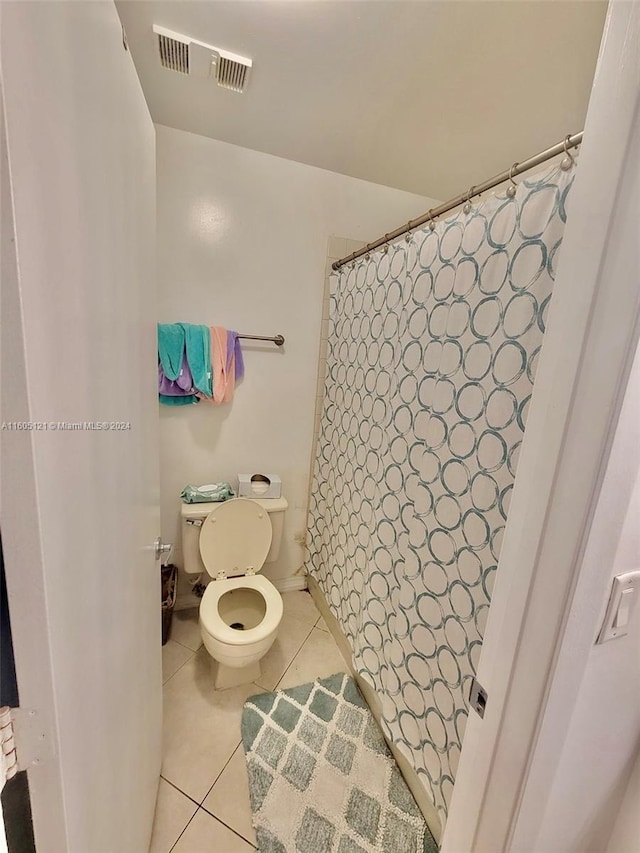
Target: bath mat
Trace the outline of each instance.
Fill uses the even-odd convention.
[[[438,848],[377,726],[352,677],[340,672],[328,678],[281,691],[254,696],[245,703],[242,718],[242,736],[247,762],[252,813],[260,853],[437,853]]]

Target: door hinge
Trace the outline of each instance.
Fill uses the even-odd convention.
[[[484,718],[485,711],[488,699],[488,695],[486,691],[478,681],[473,677],[471,684],[469,700],[471,705],[481,718]]]
[[[2,771],[0,778],[2,786],[18,772],[40,765],[54,755],[53,742],[46,724],[41,715],[36,710],[3,706],[0,710],[0,741],[2,752]]]

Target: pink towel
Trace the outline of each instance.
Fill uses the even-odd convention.
[[[211,354],[213,374],[213,402],[218,403],[230,402],[233,397],[235,382],[235,354],[228,360],[227,331],[224,327],[210,327],[211,337]]]

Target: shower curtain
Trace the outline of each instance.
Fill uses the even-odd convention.
[[[350,642],[359,674],[377,691],[382,703],[384,732],[413,765],[433,799],[444,826],[467,720],[470,681],[477,667],[552,288],[573,174],[555,167],[519,183],[515,196],[496,195],[406,239],[340,270],[331,280],[331,313],[324,403],[311,492],[308,571],[318,582]]]

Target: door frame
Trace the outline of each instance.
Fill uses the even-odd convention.
[[[612,0],[609,7],[585,127],[585,132],[543,348],[540,360],[477,677],[489,694],[484,720],[470,713],[441,853],[497,853],[511,849],[515,824],[538,814],[544,789],[538,783],[538,796],[524,796],[553,677],[563,650],[564,635],[575,590],[580,580],[582,561],[638,341],[640,306],[638,280],[637,201],[625,194],[624,172],[633,168],[633,142],[640,106],[640,1]],[[569,703],[554,722],[557,729],[567,724],[579,686],[578,678]],[[630,495],[636,473],[630,465],[620,490]],[[635,240],[620,226],[626,213],[636,228]],[[552,779],[557,763],[548,760],[544,779]],[[612,564],[617,542],[608,541]],[[593,642],[590,622],[584,628]]]

